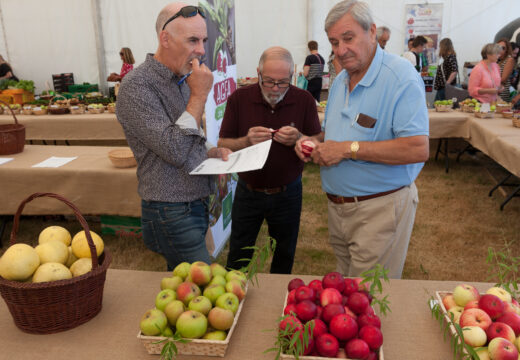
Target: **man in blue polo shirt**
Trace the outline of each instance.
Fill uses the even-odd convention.
[[[301,151],[301,143],[309,138],[300,138],[295,147],[298,156],[306,161],[313,161],[321,166],[322,186],[329,200],[328,207],[330,242],[336,254],[338,271],[347,276],[357,276],[379,263],[389,270],[389,277],[401,278],[414,221],[418,198],[414,182],[429,155],[428,126],[428,115],[425,99],[424,86],[419,75],[408,61],[383,51],[378,45],[376,39],[376,29],[371,12],[367,4],[353,0],[345,0],[333,7],[327,16],[325,28],[333,50],[344,70],[337,77],[331,89],[321,134],[310,138],[317,145],[309,158],[305,158]]]

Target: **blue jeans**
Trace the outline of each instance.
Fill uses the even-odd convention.
[[[180,262],[188,262],[203,261],[209,264],[211,263],[210,257],[206,247],[205,238],[209,223],[207,199],[201,199],[190,202],[182,202],[176,203],[149,201],[142,200],[142,217],[141,217],[143,240],[147,248],[162,255],[166,259],[168,267],[168,271],[173,270]]]
[[[302,203],[302,188],[301,177],[288,185],[285,191],[270,195],[260,192],[249,190],[242,180],[238,182],[232,210],[232,230],[230,240],[230,248],[227,261],[227,267],[237,269],[247,265],[248,261],[237,261],[241,259],[248,259],[252,257],[253,251],[241,249],[245,247],[254,246],[261,226],[265,218],[267,222],[269,235],[275,239],[277,243],[270,270],[271,273],[290,274],[292,270],[298,235]]]

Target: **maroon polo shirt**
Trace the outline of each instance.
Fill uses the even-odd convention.
[[[237,89],[228,99],[224,116],[219,134],[220,138],[239,138],[247,135],[248,131],[251,127],[260,126],[276,129],[293,124],[302,134],[310,136],[318,134],[321,130],[315,100],[309,92],[300,89],[291,85],[283,100],[273,108],[264,100],[259,84],[255,84]],[[294,181],[303,172],[303,163],[297,156],[293,146],[285,146],[273,140],[267,160],[263,168],[259,170],[239,173],[239,177],[254,188],[272,188],[286,185]]]

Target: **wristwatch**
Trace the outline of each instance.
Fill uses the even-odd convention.
[[[351,159],[354,160],[356,160],[356,156],[359,149],[359,145],[358,141],[353,141],[350,146],[351,155]]]

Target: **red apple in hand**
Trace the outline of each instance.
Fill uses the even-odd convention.
[[[497,323],[498,322],[504,323],[508,325],[512,328],[514,332],[516,337],[520,337],[520,315],[517,314],[512,312],[507,312],[497,319]]]
[[[323,277],[322,284],[324,289],[329,288],[333,288],[337,289],[340,293],[344,291],[345,287],[345,282],[343,276],[338,272],[330,272]]]
[[[359,292],[357,292],[350,295],[348,301],[348,306],[354,313],[359,314],[363,313],[365,310],[369,305],[369,300],[367,296],[363,293]]]
[[[305,282],[302,279],[298,278],[293,278],[288,284],[288,290],[289,292],[294,289],[296,289],[302,286],[305,286]]]
[[[492,321],[488,314],[482,309],[475,308],[473,309],[464,310],[461,315],[459,319],[459,323],[461,327],[472,326],[477,326],[481,328],[486,331],[492,323]]]
[[[340,292],[337,289],[333,288],[326,288],[321,292],[320,297],[320,303],[322,307],[324,307],[329,304],[335,303],[337,304],[341,304],[342,302],[342,296]]]
[[[376,350],[380,348],[383,343],[383,337],[382,333],[379,328],[374,326],[368,325],[361,328],[359,332],[359,338],[365,341],[368,345],[371,350]]]
[[[345,350],[348,358],[351,359],[365,359],[368,357],[370,353],[370,349],[368,345],[364,340],[360,339],[353,339],[346,343]]]
[[[332,318],[330,322],[329,327],[330,333],[336,337],[339,341],[345,341],[355,337],[358,331],[358,326],[356,320],[349,316],[345,314],[339,314]]]
[[[503,314],[504,310],[504,303],[500,298],[495,295],[489,294],[485,294],[480,298],[479,303],[479,308],[485,311],[489,315],[492,320],[495,320]]]
[[[303,155],[306,157],[310,157],[313,150],[316,145],[312,141],[308,140],[306,140],[302,142],[301,146]]]
[[[296,289],[295,298],[297,303],[298,303],[304,300],[314,301],[315,299],[315,294],[314,290],[306,286],[300,286],[300,287]]]
[[[306,322],[312,319],[314,319],[317,313],[317,307],[315,303],[309,300],[303,300],[296,305],[296,313],[298,317],[301,321]]]
[[[488,341],[498,337],[500,337],[510,341],[512,344],[515,340],[515,334],[512,328],[508,325],[504,323],[498,322],[493,322],[489,327],[486,332],[487,337]]]
[[[333,317],[339,314],[345,314],[345,310],[343,305],[339,304],[330,304],[326,306],[323,309],[321,316],[322,320],[326,323],[329,324]]]
[[[339,347],[339,343],[337,339],[332,335],[327,333],[319,336],[315,342],[315,346],[318,352],[321,356],[328,357],[335,357],[338,352]]]

